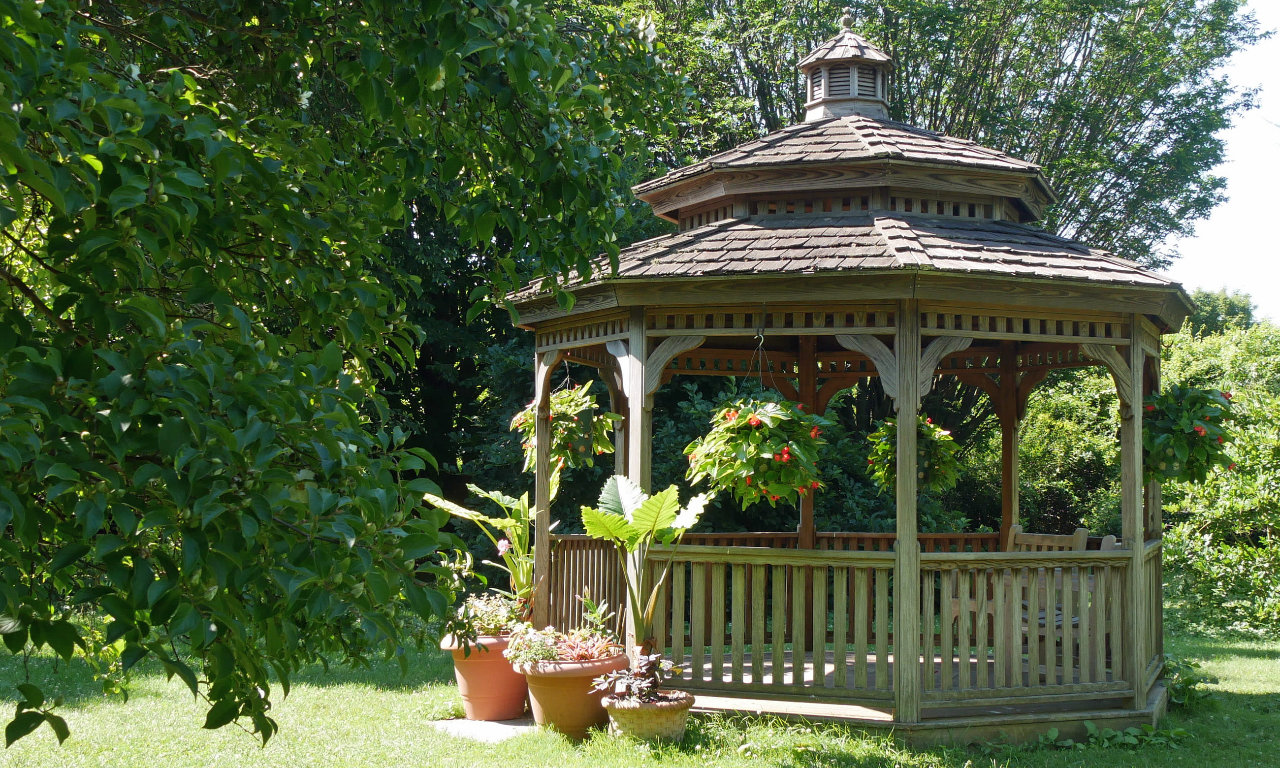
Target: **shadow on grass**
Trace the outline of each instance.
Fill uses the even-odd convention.
[[[1175,642],[1170,643],[1171,649],[1179,655],[1203,659],[1233,657],[1238,658],[1280,661],[1280,648],[1272,647],[1258,647],[1253,644],[1265,642],[1254,639],[1206,637],[1198,636],[1182,636]]]
[[[366,666],[352,667],[334,663],[326,669],[322,664],[311,665],[295,673],[290,683],[321,688],[330,686],[357,685],[384,691],[411,691],[430,684],[451,683],[454,679],[451,658],[440,650],[428,648],[422,651],[406,650],[407,670],[403,672],[397,660],[375,659]],[[104,695],[101,681],[95,680],[92,668],[79,656],[68,663],[49,654],[34,654],[24,663],[21,656],[0,655],[0,702],[12,703],[17,701],[16,685],[29,680],[43,690],[47,700],[61,698],[61,707],[75,709],[107,701],[123,702],[121,697]],[[165,679],[165,672],[158,662],[146,658],[131,671],[130,696],[150,695],[141,690],[138,684],[149,679]]]

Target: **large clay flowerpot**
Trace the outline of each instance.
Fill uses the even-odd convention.
[[[584,739],[589,728],[606,724],[609,718],[601,703],[605,692],[591,692],[592,680],[597,676],[625,668],[629,661],[624,653],[601,660],[574,662],[539,662],[517,666],[525,675],[528,683],[531,707],[536,724],[551,727],[573,739]]]
[[[648,741],[661,741],[680,742],[684,737],[689,711],[696,699],[693,695],[683,691],[661,691],[657,702],[643,702],[632,699],[610,696],[603,699],[602,703],[610,717],[612,731]]]
[[[524,715],[527,692],[526,677],[514,669],[503,653],[509,643],[506,637],[481,636],[471,644],[470,654],[465,654],[462,648],[450,638],[441,643],[441,649],[452,651],[456,677],[463,701],[466,718],[472,720],[496,721],[515,719]]]

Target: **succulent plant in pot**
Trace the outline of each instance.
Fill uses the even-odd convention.
[[[630,668],[603,675],[594,680],[594,689],[607,693],[601,702],[609,715],[612,731],[647,741],[668,741],[677,742],[683,739],[689,712],[696,698],[686,691],[662,690],[662,684],[677,675],[680,671],[671,661],[663,659],[661,654],[647,654],[639,656]]]
[[[491,721],[515,719],[524,714],[527,696],[527,685],[524,675],[516,671],[504,654],[511,630],[521,624],[521,607],[512,597],[494,593],[469,596],[446,626],[447,632],[440,649],[452,652],[456,676],[467,719]]]

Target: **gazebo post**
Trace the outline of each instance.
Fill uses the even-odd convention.
[[[902,300],[897,308],[897,328],[894,347],[897,365],[896,530],[894,581],[894,676],[895,718],[898,722],[915,722],[919,721],[921,701],[919,652],[920,646],[920,550],[918,542],[917,483],[917,455],[921,344],[919,304],[917,300]]]
[[[1128,674],[1133,686],[1133,709],[1143,709],[1147,704],[1146,668],[1149,657],[1145,648],[1148,631],[1150,603],[1146,590],[1145,553],[1145,538],[1142,430],[1142,406],[1144,386],[1145,348],[1141,314],[1130,314],[1128,318],[1130,330],[1130,343],[1127,350],[1128,375],[1119,382],[1122,390],[1119,394],[1121,413],[1121,504],[1123,541],[1130,549],[1128,617],[1131,634],[1123,651]]]
[[[798,400],[808,412],[817,414],[816,337],[809,335],[799,336],[797,362],[797,384]],[[816,545],[816,534],[814,522],[815,493],[808,493],[800,498],[800,517],[798,527],[798,540],[797,544],[800,549],[814,549]]]
[[[534,568],[533,619],[535,626],[543,627],[550,623],[550,557],[551,553],[550,522],[550,450],[551,442],[550,419],[550,384],[551,372],[560,359],[560,352],[552,351],[537,355],[535,362],[535,453]]]
[[[1011,527],[1019,523],[1019,453],[1020,421],[1016,353],[1016,342],[1006,342],[1001,345],[1000,356],[999,388],[996,409],[1001,428],[1001,516],[1000,539],[1002,547],[1006,549]]]

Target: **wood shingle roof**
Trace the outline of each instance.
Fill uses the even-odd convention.
[[[877,212],[823,216],[779,215],[729,220],[635,244],[620,253],[617,277],[650,279],[760,274],[810,274],[840,271],[917,269],[1043,279],[1055,278],[1125,285],[1170,286],[1172,282],[1131,262],[1071,240],[1007,221],[937,219],[896,213]]]
[[[632,191],[641,196],[693,177],[719,169],[727,170],[815,163],[825,164],[890,160],[1015,172],[1038,173],[1039,166],[965,139],[956,138],[896,121],[849,114],[843,117],[800,123],[671,172],[662,177],[635,186]]]
[[[846,28],[837,36],[821,44],[800,61],[797,66],[802,69],[814,63],[854,60],[891,63],[891,59],[887,54],[872,44],[860,35]]]

